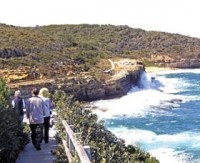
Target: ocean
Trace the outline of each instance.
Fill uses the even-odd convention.
[[[176,70],[159,72],[152,74],[147,74],[144,72],[141,76],[139,87],[133,87],[128,93],[128,94],[120,98],[108,100],[101,100],[90,103],[99,109],[94,110],[100,120],[105,120],[105,127],[117,136],[125,140],[126,144],[130,144],[139,146],[142,149],[149,152],[154,156],[162,163],[200,163],[200,69],[185,69],[183,70]]]

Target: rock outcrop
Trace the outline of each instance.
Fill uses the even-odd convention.
[[[107,99],[119,97],[124,95],[130,90],[132,86],[137,84],[140,77],[140,73],[145,69],[142,68],[131,71],[129,71],[124,74],[118,78],[113,80],[111,80],[104,82],[99,81],[95,80],[91,80],[91,81],[80,86],[75,94],[75,96],[78,100],[89,101],[103,99]]]
[[[89,75],[77,76],[66,77],[54,79],[30,79],[28,78],[20,81],[20,76],[14,80],[10,81],[9,86],[11,88],[14,90],[17,89],[21,89],[25,97],[31,96],[30,95],[31,88],[35,86],[40,88],[43,87],[48,87],[50,91],[55,91],[53,90],[59,89],[64,91],[68,94],[73,95],[80,101],[90,101],[103,99],[107,99],[119,97],[124,95],[130,90],[132,86],[137,84],[140,77],[141,72],[144,71],[144,65],[140,62],[133,60],[127,60],[122,59],[122,60],[114,62],[111,61],[114,66],[115,67],[108,72],[110,74],[110,78],[106,80],[100,79],[94,78],[96,77]],[[8,72],[2,72],[5,78],[7,76],[12,72],[12,74],[18,74],[18,71],[14,71]],[[25,74],[25,70],[20,70],[21,74]],[[11,79],[11,76],[8,77]]]
[[[163,67],[178,68],[200,68],[200,59],[196,58],[195,59],[193,58],[183,58],[185,57],[179,58],[175,58],[165,55],[152,55],[150,59],[150,61],[156,65]]]
[[[16,49],[9,49],[3,48],[5,49],[0,49],[0,58],[3,58],[8,59],[12,57],[21,57],[25,56],[25,54],[22,50]]]
[[[166,66],[168,67],[175,68],[200,68],[200,59],[181,59],[181,60],[176,62],[170,63],[169,62]]]
[[[30,96],[31,88],[35,86],[40,88],[43,87],[48,87],[50,91],[55,91],[53,90],[59,89],[64,91],[68,94],[74,95],[78,100],[83,101],[90,101],[104,99],[109,99],[123,96],[124,95],[130,90],[132,86],[137,85],[141,72],[145,69],[141,67],[128,72],[122,74],[117,78],[115,78],[111,80],[106,81],[102,81],[95,79],[87,79],[75,78],[68,80],[64,79],[61,83],[61,81],[47,80],[48,81],[34,80],[36,81],[30,83],[29,81],[22,82],[16,86],[15,87],[15,83],[9,85],[13,90],[18,89],[20,89],[25,97],[29,97]]]

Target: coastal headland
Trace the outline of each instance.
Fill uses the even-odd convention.
[[[26,96],[32,87],[35,86],[43,87],[43,86],[47,87],[51,90],[59,89],[64,90],[67,94],[72,94],[79,100],[89,101],[103,99],[113,98],[117,97],[122,96],[128,92],[132,86],[137,84],[141,71],[144,71],[144,65],[139,61],[132,59],[124,59],[117,58],[119,59],[111,60],[111,59],[107,61],[110,66],[108,69],[101,72],[108,76],[103,80],[100,78],[95,78],[91,76],[82,74],[82,75],[71,77],[73,76],[63,78],[59,78],[55,79],[56,78],[47,79],[43,78],[37,79],[31,78],[31,76],[25,69],[11,70],[1,70],[0,73],[3,75],[7,82],[9,87],[13,90],[17,89],[21,89]]]
[[[189,68],[200,68],[199,52],[200,48],[200,39],[181,35],[162,32],[147,31],[140,29],[136,29],[125,26],[103,25],[91,25],[87,24],[73,25],[56,25],[29,27],[26,28],[3,24],[0,24],[1,37],[0,52],[0,75],[4,77],[8,85],[12,90],[21,89],[23,95],[28,96],[30,88],[34,86],[47,87],[52,91],[59,89],[63,90],[67,93],[72,94],[80,100],[84,100],[88,101],[100,99],[112,98],[124,95],[129,90],[132,85],[136,84],[141,71],[154,72],[162,68],[147,68],[150,67]]]

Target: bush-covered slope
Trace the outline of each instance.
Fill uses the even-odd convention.
[[[138,59],[142,59],[147,64],[154,64],[166,66],[172,66],[165,63],[176,63],[183,59],[183,62],[188,62],[188,58],[193,61],[198,59],[200,56],[200,39],[180,35],[161,32],[156,32],[152,31],[148,32],[141,29],[136,29],[125,26],[101,25],[89,25],[85,24],[79,25],[61,25],[39,26],[31,28],[26,28],[4,25],[6,24],[0,24],[0,68],[14,68],[21,66],[37,67],[42,75],[47,77],[54,76],[53,72],[57,70],[61,76],[68,70],[75,72],[100,72],[99,68],[103,69],[104,65],[103,64],[99,67],[99,63],[104,59],[115,57],[126,57]],[[193,66],[200,67],[200,61]],[[63,69],[67,70],[62,72]]]
[[[3,58],[7,58],[23,56],[27,55],[31,53],[38,53],[46,49],[50,48],[54,41],[54,39],[49,36],[42,33],[38,31],[33,28],[24,28],[12,26],[2,25],[1,23],[0,28],[0,34],[1,32],[0,39],[0,57]]]
[[[196,58],[199,54],[200,46],[200,39],[184,36],[177,34],[173,34],[162,32],[149,32],[139,29],[134,29],[127,26],[98,25],[65,25],[59,26],[53,25],[51,26],[40,27],[40,31],[51,35],[59,42],[60,42],[67,47],[79,47],[80,50],[84,49],[100,51],[102,53],[104,52],[109,55],[116,56],[131,56],[139,58],[145,56],[153,54],[167,54],[176,57],[180,56],[184,57],[190,55]]]

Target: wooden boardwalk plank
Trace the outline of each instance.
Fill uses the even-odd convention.
[[[55,149],[57,144],[55,139],[51,138],[49,141],[49,143],[42,143],[41,146],[42,149],[38,151],[35,148],[32,144],[32,143],[27,144],[23,151],[20,153],[16,161],[16,163],[36,163],[40,162],[43,163],[54,163],[56,159],[57,158],[53,155],[52,155],[51,151]]]
[[[53,156],[51,151],[56,149],[57,145],[57,142],[55,138],[55,133],[54,127],[52,128],[50,128],[49,134],[50,138],[49,139],[49,143],[44,143],[44,140],[41,144],[41,150],[37,151],[35,147],[32,145],[31,141],[26,145],[24,149],[19,155],[16,161],[16,163],[55,163],[56,161],[56,157],[54,154]]]

